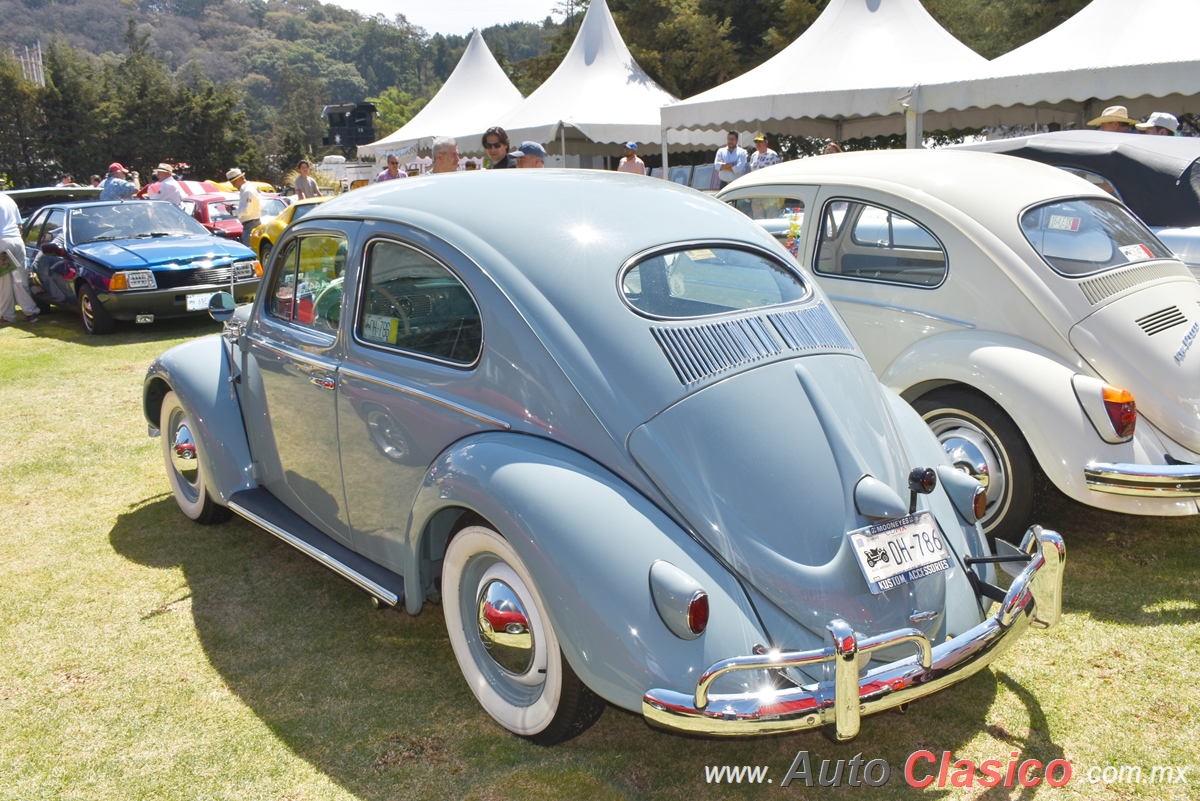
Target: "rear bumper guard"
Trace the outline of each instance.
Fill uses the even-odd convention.
[[[1090,489],[1100,492],[1146,497],[1200,497],[1200,465],[1186,464],[1160,465],[1143,465],[1124,463],[1090,463],[1084,469],[1085,479]]]
[[[960,636],[934,647],[917,629],[905,628],[868,638],[861,637],[839,618],[826,627],[833,637],[833,647],[801,652],[778,652],[730,658],[713,664],[699,679],[694,694],[654,688],[643,697],[643,713],[648,722],[664,728],[700,734],[731,736],[782,733],[833,725],[839,740],[849,740],[858,734],[862,716],[878,713],[933,693],[965,679],[987,666],[1032,626],[1046,629],[1056,623],[1061,613],[1061,591],[1066,548],[1060,535],[1033,525],[1026,533],[1020,549],[1031,556],[1023,571],[1013,581],[995,614]],[[834,661],[834,681],[787,689],[769,689],[759,693],[716,694],[708,692],[716,678],[735,671],[781,669]],[[914,645],[917,654],[860,674],[859,664],[868,662],[870,652],[906,643]]]

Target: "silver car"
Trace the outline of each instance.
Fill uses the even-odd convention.
[[[157,359],[146,376],[143,407],[153,436],[161,436],[168,480],[186,517],[213,524],[236,512],[318,560],[386,605],[402,605],[411,614],[440,601],[455,656],[470,688],[493,719],[517,735],[548,744],[574,736],[613,704],[668,729],[723,735],[759,734],[829,726],[844,740],[858,734],[861,716],[906,703],[975,673],[1030,627],[1053,625],[1059,614],[1064,551],[1061,537],[1034,526],[1021,544],[992,555],[976,521],[987,501],[979,482],[956,470],[915,411],[880,385],[823,292],[777,243],[743,215],[690,189],[629,175],[543,170],[431,176],[358,190],[318,207],[281,237],[254,306],[212,305],[226,333],[177,346]],[[1016,576],[1006,590],[997,586],[997,564]]]

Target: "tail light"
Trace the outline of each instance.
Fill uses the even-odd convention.
[[[1136,404],[1133,396],[1129,391],[1106,384],[1102,389],[1102,396],[1106,412],[1116,435],[1122,439],[1128,439],[1133,436],[1137,420]]]
[[[986,511],[987,503],[987,492],[985,487],[981,486],[975,491],[972,501],[972,507],[974,516],[976,521],[982,519]]]
[[[706,628],[709,620],[709,605],[708,596],[703,590],[699,590],[692,597],[688,605],[687,618],[689,630],[696,635],[702,634]]]

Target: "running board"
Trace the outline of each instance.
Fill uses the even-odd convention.
[[[267,490],[260,487],[237,492],[230,497],[228,507],[234,512],[262,528],[339,574],[389,606],[397,606],[404,596],[404,579],[399,575],[358,554],[320,531],[286,506]]]

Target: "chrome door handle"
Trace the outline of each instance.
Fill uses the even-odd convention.
[[[309,379],[311,383],[327,390],[334,390],[336,387],[336,383],[334,379],[328,376],[314,376]]]

